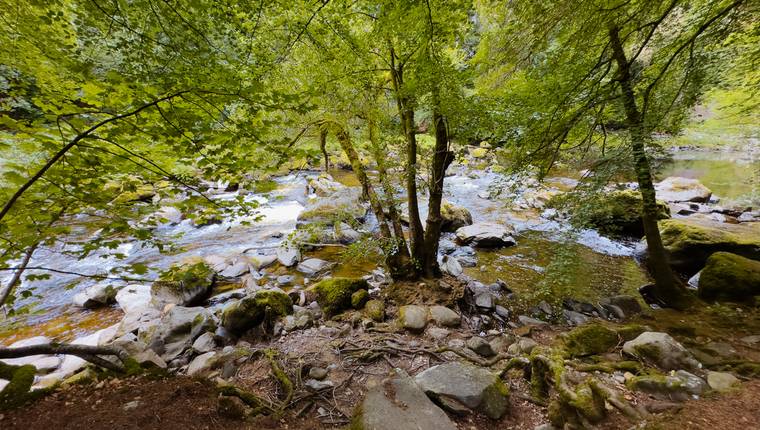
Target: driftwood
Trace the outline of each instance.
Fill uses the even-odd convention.
[[[51,343],[12,348],[4,348],[0,347],[0,359],[13,358],[18,358],[35,355],[53,355],[57,354],[72,355],[79,357],[91,363],[109,370],[120,372],[125,372],[124,362],[129,358],[129,354],[121,348],[70,344]],[[121,365],[103,358],[99,355],[115,356],[121,361]]]

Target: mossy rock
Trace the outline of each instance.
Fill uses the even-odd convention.
[[[369,292],[365,289],[360,289],[352,294],[351,300],[351,304],[353,308],[358,310],[363,308],[367,302],[369,298]]]
[[[441,231],[448,232],[454,232],[459,228],[473,224],[472,216],[469,210],[463,207],[454,205],[454,204],[444,201],[441,206]]]
[[[0,393],[0,410],[7,410],[21,406],[32,399],[32,393],[30,393],[30,389],[34,381],[36,371],[35,367],[31,365],[17,366],[8,365],[4,363],[0,362],[0,379],[7,379],[9,382]]]
[[[636,324],[627,324],[627,325],[616,327],[615,330],[620,339],[625,342],[626,341],[633,340],[641,334],[646,331],[650,331],[650,328],[642,325]]]
[[[674,219],[661,221],[659,224],[661,236],[665,247],[668,252],[671,265],[678,271],[690,276],[696,273],[704,267],[709,257],[716,252],[728,252],[755,260],[760,260],[760,223],[744,223],[736,225],[732,224],[703,221]]]
[[[193,264],[177,265],[164,272],[152,285],[151,291],[153,296],[160,300],[167,302],[185,306],[197,304],[206,298],[211,291],[215,280],[215,272],[210,266],[203,262],[197,262]]]
[[[359,290],[369,288],[367,281],[363,279],[345,278],[330,278],[323,280],[316,284],[313,288],[317,295],[317,300],[326,315],[332,316],[337,314],[352,307],[352,295]]]
[[[226,307],[222,312],[221,322],[223,327],[232,333],[238,335],[242,334],[263,322],[268,308],[269,308],[272,317],[289,315],[293,310],[293,306],[292,299],[284,292],[277,290],[262,290],[251,296],[242,299]]]
[[[474,148],[469,151],[470,155],[474,158],[478,159],[486,157],[488,153],[488,149],[483,147],[477,147],[479,148]]]
[[[700,274],[698,291],[701,298],[712,301],[717,300],[735,301],[740,302],[753,299],[753,296],[760,295],[760,261],[752,260],[738,255],[725,252],[716,252],[709,257],[705,267]]]
[[[640,237],[644,235],[642,216],[643,205],[641,195],[638,191],[630,190],[620,190],[601,194],[589,201],[584,201],[581,209],[577,211],[573,219],[573,224],[581,224],[595,228],[602,234],[610,236],[629,236]],[[671,217],[669,207],[665,202],[657,201],[658,219],[666,219]]]
[[[368,317],[377,322],[382,322],[385,318],[385,305],[383,301],[379,300],[369,300],[365,305],[364,311]]]
[[[565,336],[565,345],[567,353],[572,357],[580,357],[605,353],[614,347],[619,343],[619,337],[617,332],[601,324],[595,323],[590,323],[578,327],[569,332]]]

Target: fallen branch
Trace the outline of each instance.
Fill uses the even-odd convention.
[[[69,355],[74,355],[100,367],[117,372],[124,372],[125,367],[98,356],[101,355],[108,355],[117,357],[123,364],[129,357],[128,353],[124,350],[120,348],[70,344],[61,344],[54,343],[50,344],[43,344],[12,348],[0,348],[0,359],[13,358],[18,358],[36,355],[54,355],[58,354]]]

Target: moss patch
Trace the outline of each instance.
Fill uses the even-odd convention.
[[[329,316],[333,316],[342,311],[351,308],[352,304],[352,297],[355,292],[361,289],[368,289],[368,285],[367,281],[363,279],[343,278],[329,278],[321,281],[313,287],[317,295],[317,299],[324,312]]]
[[[31,365],[17,366],[11,366],[0,362],[0,378],[10,381],[0,393],[0,410],[5,410],[18,407],[24,404],[31,399],[30,389],[34,381],[36,371],[35,367]]]
[[[619,341],[618,333],[598,323],[591,323],[576,328],[566,334],[565,341],[566,352],[573,357],[579,357],[604,353],[617,345]]]
[[[751,260],[741,256],[725,252],[716,252],[708,258],[707,263],[700,276],[699,285],[699,296],[705,300],[746,301],[760,294],[760,261]]]

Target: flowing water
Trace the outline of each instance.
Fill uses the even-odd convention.
[[[632,258],[634,247],[632,243],[610,240],[591,230],[572,230],[565,225],[541,216],[541,210],[523,206],[517,209],[512,199],[482,195],[499,184],[502,177],[494,173],[459,169],[458,173],[446,179],[445,199],[470,210],[476,223],[483,221],[512,224],[516,229],[517,246],[499,250],[478,252],[478,266],[466,269],[465,273],[487,284],[502,278],[515,293],[517,302],[527,307],[541,300],[568,297],[590,301],[618,293],[633,293],[637,287],[648,282],[648,276]],[[246,226],[244,218],[229,219],[220,224],[196,228],[187,219],[176,225],[164,225],[155,229],[155,234],[164,238],[174,237],[181,250],[171,255],[162,254],[139,243],[124,244],[119,251],[127,257],[123,260],[96,254],[80,261],[63,253],[63,249],[40,249],[30,265],[84,273],[102,273],[123,263],[144,262],[154,271],[145,276],[153,279],[157,271],[188,258],[208,255],[235,256],[250,248],[273,248],[295,228],[297,218],[309,198],[305,192],[308,179],[317,172],[279,177],[274,192],[246,197],[260,202],[259,213],[263,218]],[[50,279],[23,283],[19,291],[30,291],[33,296],[17,301],[16,308],[27,308],[29,312],[0,321],[0,343],[6,343],[35,335],[47,335],[63,341],[106,327],[118,321],[122,313],[115,307],[93,311],[80,310],[71,305],[73,296],[95,282],[82,280],[72,275],[55,274]],[[698,178],[725,201],[759,206],[758,187],[760,161],[718,156],[714,153],[680,152],[658,172],[661,177],[674,175]],[[362,276],[377,267],[380,257],[375,255],[352,259],[343,258],[341,247],[328,247],[305,254],[338,263],[333,269],[334,276]],[[575,182],[566,178],[552,178],[546,181],[549,191],[567,191]],[[331,172],[336,180],[350,186],[358,185],[354,175],[338,170]],[[213,197],[220,199],[233,198],[235,193],[222,193]],[[423,220],[426,208],[422,198]]]

